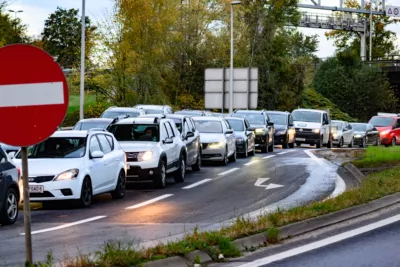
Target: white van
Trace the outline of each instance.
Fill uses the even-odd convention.
[[[295,141],[297,146],[301,146],[303,144],[316,145],[317,148],[321,148],[323,145],[327,145],[328,149],[332,147],[332,139],[330,133],[330,119],[327,111],[322,110],[308,109],[296,109],[292,111],[292,115],[295,127],[296,132],[296,136]]]

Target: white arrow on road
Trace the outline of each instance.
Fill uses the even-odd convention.
[[[265,190],[278,188],[283,187],[285,186],[283,185],[281,185],[272,183],[267,185],[264,185],[262,184],[271,178],[258,178],[256,182],[255,181],[255,186],[260,187],[265,187]]]

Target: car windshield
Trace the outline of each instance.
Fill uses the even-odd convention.
[[[175,112],[175,114],[185,115],[194,116],[202,116],[203,114],[202,112],[198,111],[177,111],[179,112]]]
[[[354,131],[366,131],[366,126],[368,125],[364,124],[351,124],[352,127]]]
[[[103,113],[102,118],[108,118],[113,119],[119,116],[124,115],[129,115],[131,117],[138,117],[140,114],[138,112],[126,111],[107,111]]]
[[[369,123],[375,126],[376,127],[387,127],[392,125],[394,120],[394,118],[383,117],[373,116],[369,122]]]
[[[182,120],[177,118],[172,118],[172,119],[174,122],[176,126],[180,133],[182,133]]]
[[[337,130],[342,130],[342,125],[344,125],[340,122],[332,122],[331,124],[332,128],[335,128]]]
[[[78,122],[74,128],[72,129],[75,130],[87,130],[95,128],[100,128],[105,129],[110,123],[111,122],[106,122],[92,121],[88,121],[86,122]]]
[[[244,131],[244,123],[240,120],[231,119],[227,119],[228,122],[231,127],[234,131]]]
[[[115,138],[119,141],[136,141],[155,142],[159,142],[159,135],[160,137],[159,129],[159,125],[155,124],[113,124],[109,129],[110,132],[114,134]]]
[[[287,117],[286,115],[276,114],[268,114],[271,121],[276,125],[287,125]]]
[[[51,137],[46,140],[40,143],[33,146],[28,147],[28,158],[80,158],[84,156],[86,149],[86,137],[78,138],[80,137]],[[21,154],[19,151],[15,158],[21,159]]]
[[[200,133],[221,133],[223,132],[222,125],[220,121],[214,121],[200,120],[196,120],[194,121],[197,129]]]
[[[294,121],[308,122],[315,123],[321,123],[322,117],[322,113],[318,112],[308,111],[293,111],[292,115]]]
[[[147,114],[163,114],[163,110],[161,109],[155,109],[157,110],[149,109],[143,109],[145,110]]]
[[[265,125],[266,123],[266,121],[263,115],[262,114],[252,113],[245,113],[241,112],[239,113],[235,113],[231,115],[234,117],[242,117],[247,119],[250,124],[258,124]]]

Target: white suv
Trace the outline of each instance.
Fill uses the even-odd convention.
[[[126,159],[125,154],[112,134],[104,130],[94,129],[87,131],[57,131],[51,137],[44,141],[28,148],[29,180],[30,200],[33,202],[42,202],[45,206],[56,200],[76,200],[81,207],[87,207],[91,205],[93,195],[101,194],[110,192],[113,198],[117,199],[125,197],[126,167]],[[14,157],[14,161],[20,168],[21,164],[21,152],[19,151]]]
[[[166,175],[173,172],[175,182],[184,182],[186,171],[187,153],[185,145],[181,139],[181,135],[176,126],[173,120],[164,118],[154,117],[145,117],[143,118],[129,118],[121,120],[109,126],[108,130],[115,136],[126,153],[129,169],[127,173],[127,181],[148,180],[152,180],[156,187],[161,188],[166,188]]]

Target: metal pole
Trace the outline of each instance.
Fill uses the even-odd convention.
[[[28,164],[27,147],[23,147],[21,148],[22,162],[22,168],[23,190],[23,195],[24,217],[24,226],[25,242],[26,258],[26,262],[31,263],[33,262],[32,252],[32,248],[31,225],[30,208],[29,191],[29,184],[28,179],[29,181],[28,172]]]
[[[229,94],[230,98],[229,113],[232,113],[233,111],[233,21],[234,17],[233,10],[233,4],[231,4],[231,42],[230,61],[230,77],[229,75],[230,83],[230,89]]]
[[[80,85],[80,119],[81,121],[84,117],[84,82],[85,62],[85,27],[86,29],[85,20],[85,0],[82,0],[82,16],[81,23],[82,27],[81,32],[81,64]]]
[[[372,33],[373,29],[372,24],[372,0],[370,3],[370,34],[369,32],[370,36],[369,35],[370,39],[370,43],[369,46],[370,44],[369,55],[370,61],[372,61]]]

